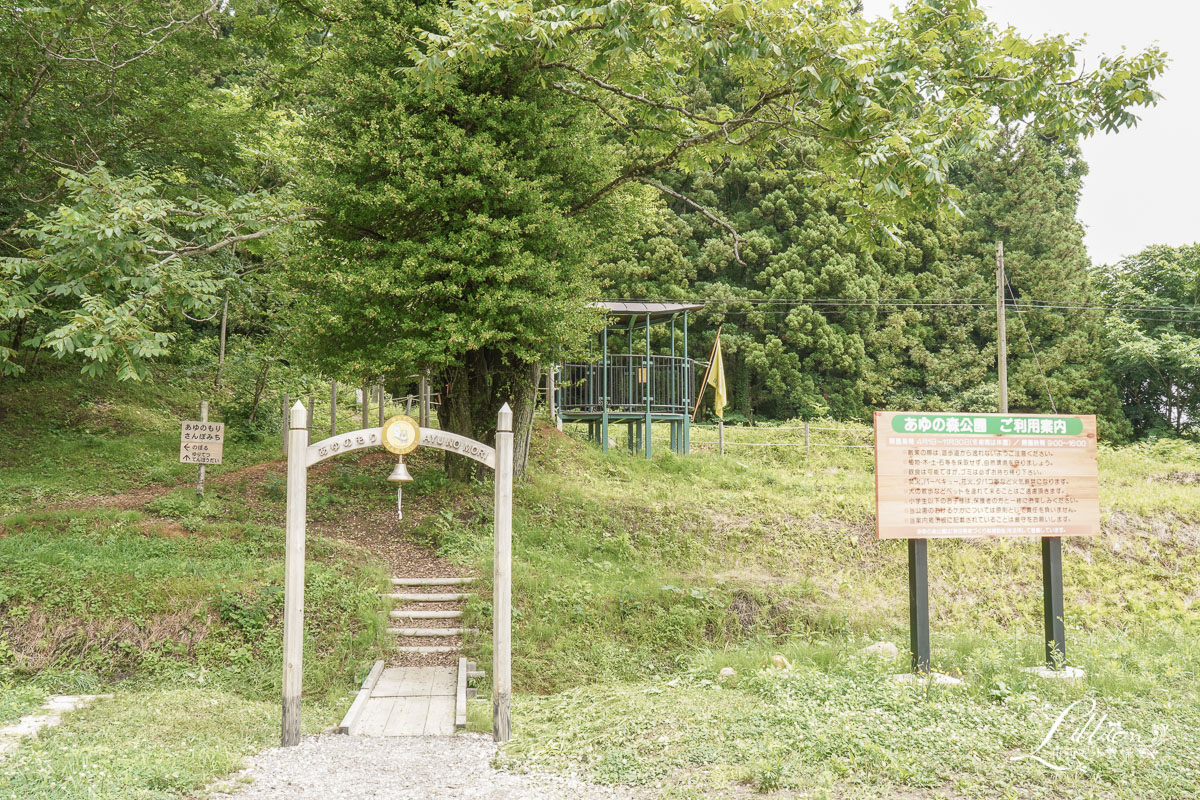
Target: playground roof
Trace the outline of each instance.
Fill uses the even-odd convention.
[[[603,301],[592,304],[593,307],[605,309],[609,316],[622,320],[645,318],[649,316],[652,323],[666,320],[678,313],[704,308],[703,304],[686,304],[640,301]]]

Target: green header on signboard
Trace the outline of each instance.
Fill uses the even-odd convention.
[[[915,434],[1025,435],[1077,436],[1083,433],[1082,420],[1074,417],[1059,416],[936,414],[899,414],[892,419],[893,432]]]

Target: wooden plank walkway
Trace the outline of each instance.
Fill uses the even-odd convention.
[[[440,736],[454,734],[457,684],[457,667],[392,667],[384,670],[372,689],[360,716],[348,732],[353,735],[370,736]]]

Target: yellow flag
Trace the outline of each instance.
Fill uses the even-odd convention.
[[[723,419],[723,410],[727,402],[727,397],[722,354],[720,346],[719,331],[714,346],[707,384],[715,388],[714,403],[714,409],[717,417]]]

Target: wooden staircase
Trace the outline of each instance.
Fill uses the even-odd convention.
[[[378,661],[368,676],[338,730],[344,733],[368,736],[416,736],[447,735],[466,725],[466,698],[475,694],[468,682],[483,675],[461,653],[462,636],[477,632],[461,625],[463,602],[473,594],[465,591],[446,591],[451,587],[469,586],[475,579],[470,577],[414,578],[391,578],[394,591],[384,597],[400,606],[389,610],[389,619],[406,625],[387,628],[388,634],[399,636],[392,667]]]
[[[462,605],[473,593],[460,591],[446,591],[448,587],[468,586],[475,578],[465,577],[427,578],[411,578],[393,577],[392,588],[401,590],[387,594],[386,598],[402,605],[389,611],[389,619],[410,624],[388,628],[388,633],[401,638],[396,650],[399,654],[434,655],[449,655],[461,651],[461,636],[477,632],[455,623],[463,617]]]

